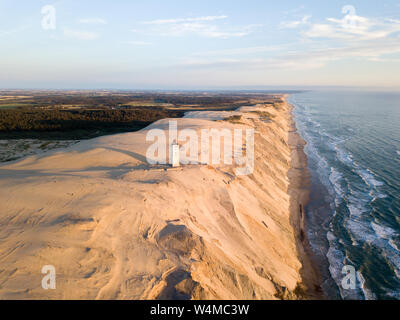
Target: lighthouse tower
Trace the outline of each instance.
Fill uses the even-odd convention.
[[[180,163],[179,154],[180,148],[179,143],[178,145],[175,141],[171,144],[170,153],[170,163],[172,166],[173,167],[179,167]]]

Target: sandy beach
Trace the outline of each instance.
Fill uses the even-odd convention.
[[[306,237],[304,208],[309,198],[309,175],[307,171],[307,160],[303,150],[305,142],[298,134],[291,113],[292,108],[283,97],[281,103],[243,107],[233,112],[197,112],[176,120],[179,130],[212,128],[216,129],[255,128],[255,170],[249,175],[238,176],[233,165],[190,164],[171,169],[168,165],[149,165],[146,159],[146,151],[151,143],[146,141],[146,134],[154,128],[166,131],[169,119],[160,120],[137,132],[106,136],[81,142],[68,148],[0,165],[0,299],[307,299],[320,298],[319,278],[314,268]],[[56,290],[44,290],[41,285],[43,275],[40,271],[44,265],[54,265],[56,272]],[[239,121],[225,121],[231,115],[241,116]],[[263,115],[266,111],[269,115],[268,120]]]

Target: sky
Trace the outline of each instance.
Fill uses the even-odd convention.
[[[67,89],[214,89],[280,88],[285,89],[313,86],[383,87],[400,89],[400,0],[376,1],[331,1],[253,0],[242,1],[230,0],[175,1],[97,0],[62,0],[53,2],[34,0],[0,0],[0,88]]]

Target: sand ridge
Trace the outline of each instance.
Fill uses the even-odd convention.
[[[208,114],[201,120],[201,113],[177,120],[179,128],[227,128],[250,127],[255,129],[255,169],[251,175],[237,176],[232,166],[188,165],[177,168],[147,164],[145,156],[148,145],[144,136],[152,128],[166,129],[169,119],[163,119],[138,132],[113,135],[84,141],[64,150],[0,165],[0,298],[9,299],[296,299],[314,296],[317,279],[307,255],[304,237],[304,222],[298,208],[306,203],[308,195],[306,168],[301,139],[295,132],[290,107],[283,98],[280,104],[249,106],[233,112],[241,115],[240,123],[230,123]],[[41,267],[50,264],[57,269],[57,290],[44,290],[41,286]],[[266,111],[271,115],[268,120],[260,114]]]

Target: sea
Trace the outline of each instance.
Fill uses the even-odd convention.
[[[322,278],[322,288],[328,299],[359,299],[400,299],[400,92],[346,91],[308,91],[290,95],[288,100],[294,107],[293,113],[299,133],[307,142],[305,147],[311,179],[311,190],[310,201],[306,209],[307,234]]]

